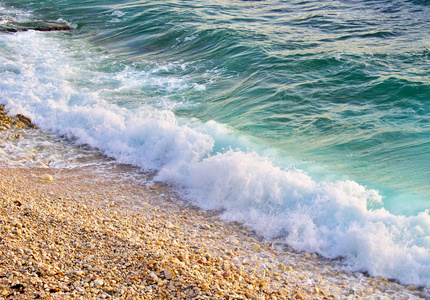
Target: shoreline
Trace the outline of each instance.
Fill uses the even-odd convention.
[[[360,272],[350,273],[341,270],[339,262],[322,258],[312,254],[295,252],[276,242],[263,241],[241,225],[222,221],[216,212],[204,212],[180,199],[169,187],[137,180],[127,175],[133,172],[131,166],[117,165],[106,174],[101,174],[96,166],[68,169],[14,167],[0,163],[0,237],[0,299],[164,299],[419,299],[425,299],[424,291],[415,287],[401,285],[383,278],[367,277]]]
[[[137,185],[118,178],[109,179],[84,170],[63,170],[53,175],[53,182],[43,178],[47,170],[13,169],[2,166],[0,170],[1,203],[1,235],[0,250],[2,254],[0,277],[0,297],[16,299],[38,298],[43,299],[89,299],[93,298],[112,299],[152,299],[156,298],[185,299],[309,299],[420,299],[420,293],[412,287],[408,288],[383,278],[366,277],[360,273],[346,273],[337,269],[333,262],[313,255],[278,249],[271,243],[259,241],[252,233],[235,224],[221,222],[216,214],[178,205],[168,194],[165,187]]]

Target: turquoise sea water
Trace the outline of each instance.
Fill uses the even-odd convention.
[[[430,88],[430,1],[146,1],[54,0],[44,1],[0,1],[0,72],[0,102],[6,103],[11,110],[23,110],[42,128],[98,149],[107,156],[157,172],[157,179],[174,184],[186,198],[204,208],[221,210],[225,219],[247,223],[265,238],[280,238],[295,249],[316,252],[330,258],[342,256],[348,268],[397,279],[404,283],[430,285]],[[46,21],[68,24],[75,29],[69,32],[7,31],[24,30]]]

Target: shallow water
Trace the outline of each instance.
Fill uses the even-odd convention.
[[[429,7],[425,1],[192,1],[115,1],[109,4],[99,1],[0,1],[0,29],[21,28],[41,21],[53,21],[74,27],[72,32],[46,32],[30,31],[0,34],[0,99],[13,113],[24,112],[40,127],[67,138],[67,143],[83,144],[123,163],[131,164],[156,173],[157,179],[174,185],[187,199],[203,208],[221,210],[225,219],[246,223],[266,238],[280,238],[294,249],[315,252],[330,258],[345,256],[347,268],[396,279],[404,283],[430,285],[430,218],[428,214],[430,191],[430,101],[430,76]]]

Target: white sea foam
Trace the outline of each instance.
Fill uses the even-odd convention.
[[[138,78],[145,78],[145,86],[164,84],[173,92],[194,83],[166,77],[162,84],[157,77],[152,78],[150,73],[139,74],[137,69],[123,68],[111,73],[98,71],[94,66],[110,63],[101,55],[95,55],[88,51],[80,55],[74,49],[82,51],[82,47],[57,38],[60,33],[25,32],[0,36],[0,102],[6,103],[12,113],[25,113],[40,127],[71,138],[82,144],[87,144],[120,161],[158,172],[156,179],[174,184],[187,199],[205,209],[221,210],[223,218],[248,224],[259,234],[269,239],[278,238],[298,250],[315,252],[330,258],[345,257],[345,267],[354,270],[368,271],[371,275],[395,278],[404,283],[430,286],[430,221],[429,210],[410,217],[390,214],[383,206],[381,194],[352,181],[332,181],[318,180],[307,173],[288,164],[279,164],[264,154],[264,146],[252,141],[251,137],[242,136],[226,126],[212,121],[204,123],[198,121],[178,118],[168,109],[156,109],[143,99],[134,99],[141,87]]]

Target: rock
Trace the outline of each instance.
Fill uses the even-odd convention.
[[[52,178],[54,177],[48,174],[44,174],[39,177],[42,181],[48,182],[52,182],[54,179]]]
[[[15,126],[20,129],[23,129],[25,126],[26,125],[22,122],[20,121],[16,123]]]
[[[255,244],[251,245],[251,248],[255,250],[260,250],[261,248],[262,247],[258,244]]]
[[[12,284],[11,289],[20,290],[24,290],[25,288],[25,286],[23,284],[19,283],[13,285]]]
[[[55,24],[50,24],[48,23],[43,26],[35,27],[34,30],[41,31],[67,31],[74,30],[69,25]]]
[[[300,300],[304,300],[305,298],[301,295],[300,294],[296,294],[295,297],[295,299]]]
[[[18,222],[20,221],[16,221],[13,223],[13,227],[14,226],[18,228],[22,228],[23,227],[22,223]]]
[[[73,30],[73,28],[67,24],[54,22],[50,21],[46,21],[24,22],[18,22],[10,21],[5,25],[0,28],[0,32],[19,32],[31,30],[42,31],[60,31],[67,30],[65,31]]]
[[[20,139],[24,137],[19,133],[9,136],[9,139]]]
[[[159,277],[154,273],[152,272],[148,275],[153,281],[157,282],[160,281]]]
[[[21,114],[17,114],[16,116],[19,120],[21,122],[25,124],[29,124],[31,123],[31,119]]]
[[[230,242],[233,244],[238,245],[239,243],[240,242],[236,239],[232,238],[231,240],[230,238]]]
[[[286,271],[286,267],[282,264],[279,264],[278,267],[278,269],[282,271]]]
[[[174,272],[173,271],[170,267],[166,266],[164,269],[164,274],[166,279],[170,280],[174,278],[175,276]]]
[[[78,276],[82,276],[86,273],[84,271],[78,270],[76,271],[73,272],[73,273]]]
[[[104,284],[104,281],[101,279],[96,279],[95,281],[94,279],[94,283],[93,281],[95,287],[97,288],[100,287]]]
[[[200,228],[202,229],[209,230],[211,229],[211,226],[207,224],[200,224]]]
[[[42,162],[37,162],[35,166],[38,168],[49,169],[49,166]]]
[[[324,292],[319,289],[319,288],[315,286],[314,289],[315,294],[319,294],[323,296],[325,296]]]

